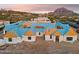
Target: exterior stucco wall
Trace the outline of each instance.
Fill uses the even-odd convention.
[[[33,42],[36,41],[36,36],[31,36],[30,35],[31,39],[32,40],[28,40],[28,38],[29,36],[24,36],[23,36],[22,40],[25,41],[29,42]]]
[[[62,42],[63,40],[63,36],[61,36],[63,35],[59,36],[59,42]],[[54,34],[54,42],[56,42],[56,36]]]
[[[43,35],[43,33],[42,32],[36,32],[36,36],[44,36]],[[40,35],[38,34],[40,33]]]
[[[0,45],[4,45],[5,43],[4,39],[0,39]]]
[[[73,43],[74,42],[77,40],[77,35],[73,36],[64,35],[64,41],[67,42]],[[67,38],[68,37],[73,37],[73,40],[72,41],[68,41]]]
[[[52,41],[56,42],[56,36],[54,35],[52,35],[52,39],[50,39],[50,35],[45,35],[45,40],[54,40]],[[63,40],[63,36],[59,36],[59,42],[62,42]]]
[[[50,39],[50,35],[45,35],[45,40],[50,40],[54,40],[54,36],[52,34],[52,38]]]
[[[59,42],[62,42],[64,40],[64,36],[62,35],[60,36],[59,37]]]
[[[5,34],[5,30],[3,30],[3,34]]]
[[[19,43],[23,41],[21,37],[17,37],[17,42]]]
[[[5,43],[8,44],[14,44],[19,43],[19,40],[16,38],[12,38],[12,42],[10,42],[9,43],[8,38],[4,38]]]

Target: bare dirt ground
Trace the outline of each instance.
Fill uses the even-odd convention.
[[[59,43],[55,43],[52,41],[46,41],[39,38],[36,42],[31,43],[27,42],[24,42],[16,44],[7,44],[1,47],[0,48],[0,54],[78,54],[79,52],[79,41],[76,42],[72,44],[70,43],[63,42]],[[2,48],[2,49],[1,50],[1,48]]]

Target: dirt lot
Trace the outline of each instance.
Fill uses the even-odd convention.
[[[55,43],[52,41],[38,40],[37,41],[37,42],[30,43],[28,42],[24,42],[16,44],[12,45],[14,44],[9,44],[11,45],[7,44],[5,45],[0,47],[0,53],[3,54],[78,54],[79,52],[79,41],[76,42],[72,44],[64,42],[59,43]]]

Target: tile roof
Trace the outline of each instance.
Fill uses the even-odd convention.
[[[43,33],[46,35],[50,35],[51,34],[49,30],[47,30]]]
[[[55,34],[59,33],[57,34],[61,33],[59,34],[64,35],[69,31],[70,26],[67,24],[63,24],[60,22],[56,22],[55,24],[51,23],[30,23],[32,24],[28,27],[24,27],[24,28],[20,26],[23,26],[24,23],[26,23],[26,21],[19,21],[21,22],[12,23],[14,24],[9,24],[5,26],[4,30],[9,31],[17,32],[16,33],[17,35],[21,37],[22,37],[22,34],[23,36],[26,32],[31,31],[34,33],[39,32],[45,32],[46,30],[50,30],[50,34],[51,33],[55,32]],[[64,28],[62,29],[56,29],[56,26],[60,26]],[[36,28],[36,26],[40,26],[45,28]]]
[[[28,31],[27,33],[26,31],[24,35],[29,36],[33,36],[35,34],[31,31]]]
[[[61,34],[61,33],[56,31],[54,34],[56,36],[60,36]]]
[[[4,37],[9,38],[17,37],[16,33],[12,32],[7,32],[4,36]]]
[[[76,30],[75,32],[74,28],[70,27],[70,30],[65,34],[71,36],[77,35]]]

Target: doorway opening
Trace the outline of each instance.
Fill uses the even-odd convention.
[[[60,43],[59,42],[59,36],[56,36],[56,42]]]

